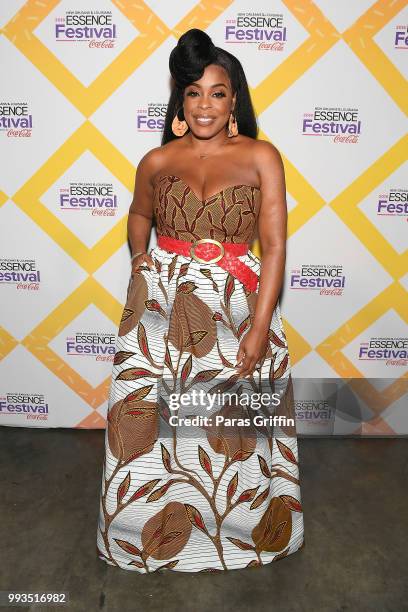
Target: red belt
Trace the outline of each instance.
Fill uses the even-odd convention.
[[[237,256],[246,254],[250,246],[246,243],[240,243],[220,242],[214,239],[206,238],[190,242],[162,235],[157,236],[157,243],[159,247],[170,252],[173,252],[190,257],[201,263],[217,263],[220,267],[229,272],[251,291],[256,291],[259,278],[257,274],[246,264],[238,259]]]

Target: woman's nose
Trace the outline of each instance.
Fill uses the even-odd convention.
[[[200,108],[207,108],[211,106],[211,99],[208,97],[204,95],[200,97],[199,104],[198,104]]]

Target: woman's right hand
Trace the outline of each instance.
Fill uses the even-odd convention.
[[[151,256],[146,253],[142,253],[136,257],[135,258],[132,263],[132,269],[131,276],[133,276],[136,271],[136,269],[140,267],[143,263],[146,263],[152,270],[154,267],[154,262]]]

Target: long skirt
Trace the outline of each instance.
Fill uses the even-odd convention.
[[[97,555],[108,564],[140,573],[148,573],[162,569],[187,572],[212,572],[263,565],[289,556],[304,545],[303,516],[300,495],[298,454],[290,359],[278,301],[273,314],[268,335],[268,349],[263,361],[251,377],[239,377],[235,366],[239,345],[252,324],[257,295],[215,263],[200,263],[188,257],[168,252],[156,246],[149,252],[155,263],[154,269],[142,263],[129,282],[126,302],[119,327],[109,397],[97,538]],[[238,258],[259,274],[261,261],[250,252]]]

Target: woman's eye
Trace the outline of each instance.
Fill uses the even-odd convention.
[[[214,92],[213,95],[216,95],[218,97],[225,97],[225,93],[220,91],[221,92]],[[192,96],[194,94],[198,94],[198,92],[194,91],[190,91],[185,95],[190,96]]]

